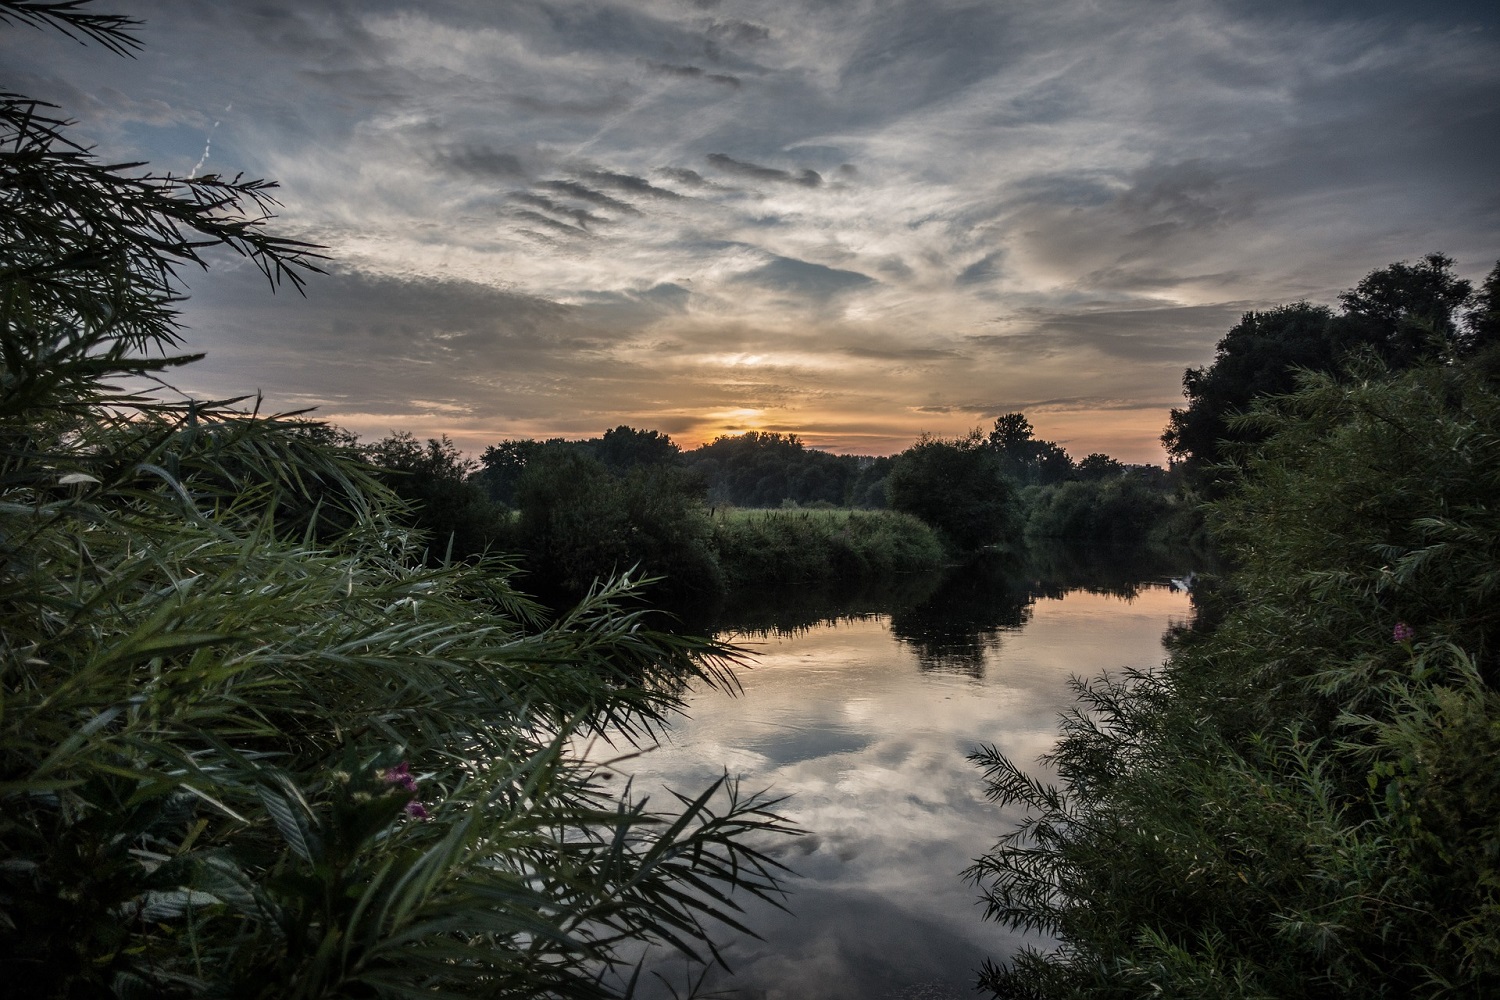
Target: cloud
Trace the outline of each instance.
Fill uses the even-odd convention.
[[[511,178],[526,177],[528,172],[517,154],[499,150],[483,145],[460,145],[435,153],[433,158],[440,168],[482,177]]]
[[[753,45],[769,41],[772,32],[766,25],[738,20],[714,20],[708,26],[705,32],[709,38],[718,43],[728,45]]]
[[[576,181],[566,180],[551,180],[540,182],[537,186],[586,202],[616,211],[629,214],[639,214],[639,210],[632,205]]]
[[[982,284],[996,280],[1002,275],[1001,263],[1004,259],[1004,251],[993,251],[963,268],[955,279],[957,285],[969,285]]]
[[[778,292],[788,293],[812,299],[825,300],[873,284],[875,280],[862,273],[834,268],[794,258],[777,257],[763,265],[737,276],[734,282],[754,285]]]
[[[601,170],[586,170],[578,176],[597,185],[619,189],[639,196],[672,200],[680,200],[683,196],[678,193],[652,184],[644,178],[633,175]],[[701,183],[701,179],[694,174],[694,178]]]
[[[647,61],[646,66],[652,73],[687,78],[702,79],[709,82],[725,85],[738,89],[742,83],[740,79],[731,75],[707,72],[700,67],[691,65],[677,65]]]
[[[324,398],[347,412],[408,413],[434,427],[443,412],[472,414],[452,426],[477,437],[485,420],[591,433],[652,411],[689,433],[712,432],[719,412],[777,407],[752,419],[864,450],[900,447],[919,426],[949,434],[985,400],[1139,400],[1162,411],[1100,409],[1098,451],[1122,440],[1148,460],[1185,366],[1203,364],[1242,310],[1302,298],[1326,302],[1372,268],[1441,248],[1473,279],[1489,270],[1500,225],[1500,13],[1486,4],[1115,3],[937,4],[922,0],[684,5],[680,0],[369,2],[214,4],[137,0],[149,27],[140,59],[120,60],[37,33],[0,29],[0,62],[13,86],[59,102],[104,156],[186,174],[216,120],[210,166],[281,180],[278,232],[327,244],[342,270],[303,302],[260,306],[248,296],[214,296],[218,273],[195,283],[189,317],[218,359],[290,399]]]
[[[822,184],[823,179],[816,171],[805,169],[796,172],[764,166],[735,159],[723,153],[710,153],[705,158],[711,165],[727,173],[748,178],[801,185],[808,187],[816,187]]]

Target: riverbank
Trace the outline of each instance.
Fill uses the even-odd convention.
[[[748,510],[729,508],[717,510],[712,514],[712,546],[729,587],[769,583],[798,583],[835,579],[865,579],[940,569],[947,557],[935,530],[910,514],[879,510],[803,509]]]

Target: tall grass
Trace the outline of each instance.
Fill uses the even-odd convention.
[[[614,996],[628,980],[627,955],[651,941],[712,962],[714,927],[739,927],[735,890],[776,901],[780,869],[761,836],[789,832],[767,801],[724,780],[658,809],[616,790],[568,748],[580,732],[643,739],[676,708],[685,683],[731,684],[734,649],[652,631],[630,606],[636,582],[620,576],[600,583],[574,608],[552,619],[513,587],[506,562],[424,566],[425,538],[401,527],[402,504],[336,436],[305,421],[114,387],[129,376],[154,378],[192,358],[164,356],[177,342],[175,269],[215,244],[246,254],[271,279],[301,283],[316,249],[264,234],[269,202],[264,182],[130,175],[67,141],[67,124],[15,94],[0,101],[0,555],[0,978],[33,997],[311,997]],[[75,4],[9,5],[0,22],[58,23],[122,51],[136,44],[128,20],[87,13]]]
[[[727,579],[734,584],[853,579],[927,570],[943,565],[945,557],[941,543],[932,529],[914,516],[891,511],[871,511],[808,509],[744,510],[729,508],[716,511],[713,518],[713,544]]]

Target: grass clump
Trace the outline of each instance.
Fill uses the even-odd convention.
[[[750,510],[729,509],[716,512],[713,519],[713,543],[726,576],[731,583],[792,582],[867,578],[932,569],[942,565],[946,556],[935,531],[915,516],[892,511],[792,509]]]
[[[176,269],[215,245],[245,254],[273,281],[302,282],[317,249],[267,235],[268,184],[141,175],[97,163],[39,103],[0,94],[0,661],[0,976],[36,997],[292,997],[615,996],[627,990],[628,954],[653,941],[712,962],[711,928],[738,925],[734,889],[776,901],[779,869],[761,835],[788,832],[767,801],[722,781],[659,809],[605,783],[597,767],[570,750],[579,733],[643,739],[677,706],[685,683],[732,684],[733,649],[645,627],[633,578],[600,582],[572,609],[552,618],[513,587],[507,562],[442,563],[403,522],[408,510],[338,434],[294,417],[263,416],[228,402],[170,401],[142,388],[192,358],[175,356]],[[131,22],[56,3],[0,14],[0,21],[58,25],[122,51],[135,45]]]

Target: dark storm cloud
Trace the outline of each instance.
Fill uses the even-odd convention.
[[[805,169],[795,172],[777,168],[768,167],[736,159],[722,153],[711,153],[706,156],[707,162],[726,173],[758,180],[764,180],[813,187],[822,185],[822,177],[816,171]]]

